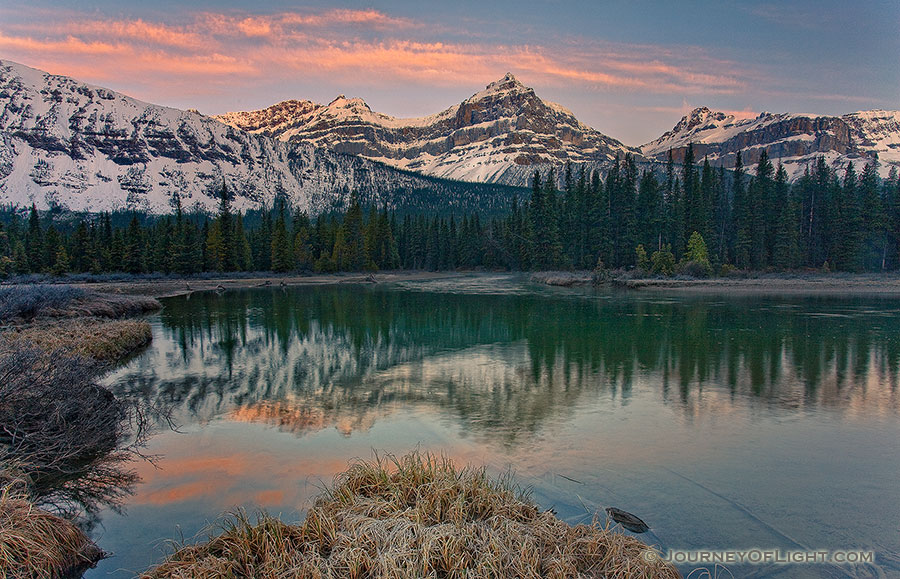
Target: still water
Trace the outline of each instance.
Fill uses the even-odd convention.
[[[653,535],[642,537],[667,551],[778,549],[783,551],[862,550],[875,552],[875,564],[727,565],[733,576],[854,577],[900,576],[900,300],[883,298],[702,296],[547,288],[514,276],[481,275],[389,285],[268,288],[173,298],[152,318],[153,346],[106,379],[114,390],[172,410],[173,430],[162,423],[144,451],[157,459],[133,464],[142,480],[124,503],[124,513],[103,511],[93,534],[101,547],[116,554],[86,576],[130,576],[160,559],[168,548],[165,539],[193,538],[222,513],[240,507],[266,510],[290,522],[300,521],[313,498],[354,458],[372,458],[373,451],[400,454],[416,449],[442,453],[498,474],[511,471],[538,503],[571,523],[589,522],[609,505],[634,513],[650,524]],[[698,565],[680,565],[685,576]]]

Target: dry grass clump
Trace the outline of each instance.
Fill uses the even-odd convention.
[[[336,478],[333,488],[319,497],[302,526],[290,526],[263,514],[254,526],[242,513],[229,520],[223,533],[204,544],[183,547],[143,577],[186,577],[413,578],[489,577],[500,578],[643,577],[666,578],[680,576],[672,566],[660,561],[646,562],[641,555],[649,548],[634,538],[612,532],[598,524],[570,526],[548,511],[542,511],[506,480],[492,481],[482,469],[469,468],[457,469],[449,459],[413,453],[400,458],[377,458],[372,462],[357,462]]]
[[[66,520],[35,507],[21,488],[13,483],[0,489],[0,579],[13,578],[49,578],[77,575],[106,556],[77,526]]]
[[[149,344],[152,338],[151,326],[145,321],[131,320],[100,320],[88,318],[79,318],[63,323],[42,323],[11,329],[3,333],[3,338],[11,344],[30,344],[47,352],[64,351],[106,363],[114,362]]]

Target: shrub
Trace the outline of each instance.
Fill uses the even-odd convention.
[[[108,294],[85,290],[67,285],[19,285],[0,288],[0,323],[8,322],[19,319],[27,322],[40,317],[50,317],[87,315],[113,318],[143,313],[160,309],[161,305],[156,299],[150,297]]]
[[[643,272],[649,271],[650,267],[650,262],[646,251],[643,245],[639,244],[636,248],[636,259],[637,267]]]
[[[98,363],[62,350],[47,353],[24,344],[11,344],[2,339],[0,343],[0,468],[20,474],[29,484],[29,492],[39,504],[52,505],[59,512],[96,514],[102,506],[116,505],[138,479],[134,473],[121,468],[122,461],[132,458],[130,450],[142,444],[146,438],[148,421],[138,404],[118,399],[110,391],[96,384]]]
[[[692,260],[690,261],[683,261],[678,265],[677,270],[678,274],[696,278],[706,278],[712,275],[712,267],[708,261],[698,261]]]
[[[675,259],[672,253],[670,244],[665,244],[662,249],[653,253],[651,257],[652,271],[654,274],[663,275],[669,277],[673,275],[675,270]]]

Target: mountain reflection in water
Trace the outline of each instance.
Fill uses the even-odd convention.
[[[447,453],[459,461],[485,464],[496,475],[510,468],[544,508],[552,507],[568,522],[585,522],[611,505],[640,515],[664,544],[680,549],[756,547],[869,548],[878,553],[878,568],[808,567],[810,576],[900,574],[900,544],[894,522],[899,519],[900,435],[900,301],[885,298],[684,296],[554,289],[531,285],[511,276],[479,276],[457,280],[376,286],[265,288],[168,299],[153,323],[153,347],[107,380],[114,390],[170,410],[181,433],[160,433],[151,443],[160,468],[138,468],[144,481],[128,505],[129,518],[105,517],[111,548],[119,553],[97,576],[121,567],[139,570],[162,556],[148,552],[148,543],[183,532],[188,538],[221,513],[237,506],[263,506],[290,521],[300,519],[307,503],[354,457],[368,458],[373,450],[402,453],[414,448]],[[731,569],[737,577],[751,572],[794,578],[797,567]]]
[[[661,401],[680,409],[686,419],[704,412],[725,412],[735,403],[788,408],[825,407],[841,413],[896,414],[900,405],[897,388],[900,353],[900,318],[896,309],[873,308],[864,300],[807,299],[801,304],[769,298],[710,301],[706,299],[653,300],[605,296],[546,297],[541,295],[487,296],[340,287],[279,289],[196,295],[168,300],[161,317],[167,343],[132,366],[118,382],[185,412],[185,420],[208,420],[225,413],[238,420],[259,420],[298,433],[336,425],[344,433],[366,427],[398,405],[427,405],[455,415],[473,431],[514,444],[520,434],[536,431],[544,420],[562,414],[583,395],[602,393],[628,399],[636,374],[651,375],[658,381]]]

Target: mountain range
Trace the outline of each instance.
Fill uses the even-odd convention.
[[[605,170],[616,156],[633,155],[643,166],[660,166],[670,153],[678,163],[691,143],[696,157],[730,168],[740,150],[745,167],[754,164],[762,151],[784,164],[793,179],[802,174],[807,164],[822,155],[836,169],[877,159],[882,177],[900,164],[900,111],[863,111],[840,116],[765,113],[749,117],[697,108],[655,141],[633,148],[584,124],[563,106],[542,99],[510,73],[457,105],[428,117],[399,119],[373,111],[362,99],[339,96],[327,105],[301,100],[285,101],[257,111],[235,112],[215,117],[146,103],[113,91],[6,61],[0,61],[0,202],[77,210],[139,209],[154,212],[168,212],[177,196],[186,208],[215,209],[223,182],[234,194],[234,205],[241,209],[272,203],[277,195],[314,214],[344,204],[351,190],[358,189],[366,200],[398,209],[441,211],[501,210],[521,191],[503,185],[526,187],[533,172],[570,163]]]
[[[358,156],[336,153],[302,142],[287,143],[234,128],[195,111],[186,111],[146,103],[113,91],[6,61],[0,61],[0,203],[46,208],[63,207],[74,211],[135,210],[163,213],[171,211],[177,195],[185,209],[216,210],[223,182],[232,194],[236,210],[273,204],[277,195],[288,198],[294,206],[313,214],[344,206],[351,190],[359,191],[364,200],[397,209],[426,211],[498,211],[508,206],[516,190],[492,184],[459,183],[403,171]]]
[[[776,114],[765,112],[749,118],[715,111],[704,107],[695,109],[672,129],[639,149],[647,158],[662,162],[666,160],[671,149],[675,162],[681,162],[689,145],[693,144],[695,158],[707,157],[712,164],[733,168],[739,150],[745,166],[756,164],[763,149],[773,161],[781,161],[792,180],[802,175],[807,165],[822,155],[834,169],[842,170],[850,162],[861,165],[878,159],[881,176],[887,176],[892,167],[900,167],[900,111],[871,110],[852,113],[841,116],[823,116],[790,113]]]
[[[617,155],[631,154],[640,155],[639,151],[603,134],[579,121],[572,112],[562,106],[542,99],[509,73],[459,104],[428,117],[400,119],[375,112],[361,99],[339,96],[326,106],[307,101],[286,101],[260,111],[232,113],[216,117],[223,122],[251,133],[265,135],[282,141],[310,143],[333,151],[358,155],[396,167],[445,178],[479,182],[495,182],[526,187],[536,165],[558,165],[569,161],[605,168]]]

